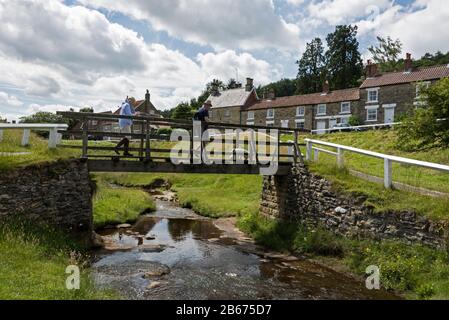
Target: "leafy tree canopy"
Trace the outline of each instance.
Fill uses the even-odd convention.
[[[393,40],[389,37],[385,38],[377,37],[378,42],[377,46],[373,46],[369,47],[369,51],[373,56],[373,61],[379,65],[379,71],[384,72],[391,72],[396,71],[402,68],[402,64],[398,60],[402,52],[402,44],[399,39]]]
[[[408,117],[404,119],[398,130],[398,147],[411,151],[435,147],[449,147],[449,78],[445,78],[427,89],[422,88],[421,99],[422,107],[416,109]]]
[[[296,93],[300,94],[304,94],[320,92],[322,89],[326,72],[326,62],[324,54],[324,47],[320,38],[316,38],[306,45],[306,49],[300,60],[296,62],[298,64],[297,87]]]
[[[290,96],[294,95],[296,91],[296,80],[292,79],[282,79],[282,80],[275,82],[269,84],[265,86],[259,86],[256,90],[259,98],[263,98],[263,93],[272,89],[274,89],[275,92],[277,97],[281,97]]]
[[[350,25],[341,25],[336,27],[335,32],[329,34],[326,39],[327,40],[328,50],[325,55],[327,63],[328,80],[332,89],[344,89],[358,86],[363,72],[363,65],[360,52],[359,51],[359,44],[357,37],[358,27]]]
[[[61,116],[54,114],[56,113],[46,112],[41,111],[32,115],[23,117],[20,118],[20,122],[23,123],[68,123],[68,121]]]

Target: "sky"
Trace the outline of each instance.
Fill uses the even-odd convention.
[[[446,0],[166,0],[69,0],[0,0],[0,116],[12,120],[40,111],[74,110],[91,105],[97,112],[113,110],[129,95],[143,100],[147,88],[150,92],[152,101],[159,110],[167,109],[199,95],[208,81],[218,78],[226,81],[233,77],[244,83],[246,77],[253,77],[256,85],[296,76],[296,63],[308,41],[316,37],[324,38],[340,24],[356,24],[359,28],[360,49],[365,59],[370,57],[366,48],[375,43],[375,36],[389,36],[402,40],[404,53],[411,52],[415,58],[428,52],[449,51],[449,7]]]

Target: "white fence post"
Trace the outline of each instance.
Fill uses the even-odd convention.
[[[386,158],[384,160],[384,184],[385,188],[390,189],[392,188],[392,161]]]
[[[3,140],[3,130],[0,130],[0,142],[4,141]]]
[[[313,146],[311,141],[306,141],[306,160],[310,161],[312,157],[312,148]]]
[[[318,149],[314,149],[314,161],[317,162],[319,161],[319,151]]]
[[[22,142],[22,146],[28,146],[29,144],[30,133],[30,129],[24,129],[23,133]]]
[[[341,148],[337,148],[337,164],[338,168],[343,168],[344,166],[344,150]]]
[[[48,145],[49,149],[53,149],[56,148],[57,144],[58,136],[57,128],[54,128],[50,130],[49,137],[49,141]]]

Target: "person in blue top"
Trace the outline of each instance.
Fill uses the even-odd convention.
[[[130,116],[137,115],[136,111],[134,110],[134,106],[136,102],[135,98],[131,97],[132,98],[127,98],[125,102],[123,102],[120,111],[120,115],[125,116]],[[124,148],[124,156],[130,157],[134,156],[129,153],[129,145],[132,138],[131,136],[125,136],[117,145],[115,148],[115,152],[120,155],[119,149],[123,146]],[[133,122],[132,119],[119,119],[119,125],[121,133],[131,134]]]

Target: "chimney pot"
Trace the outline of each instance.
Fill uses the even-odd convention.
[[[246,80],[246,84],[245,88],[247,92],[251,91],[253,88],[254,80],[251,78],[247,78]]]
[[[407,72],[411,72],[413,69],[413,65],[412,56],[409,52],[408,54],[407,52],[406,57],[404,64],[404,71]]]

